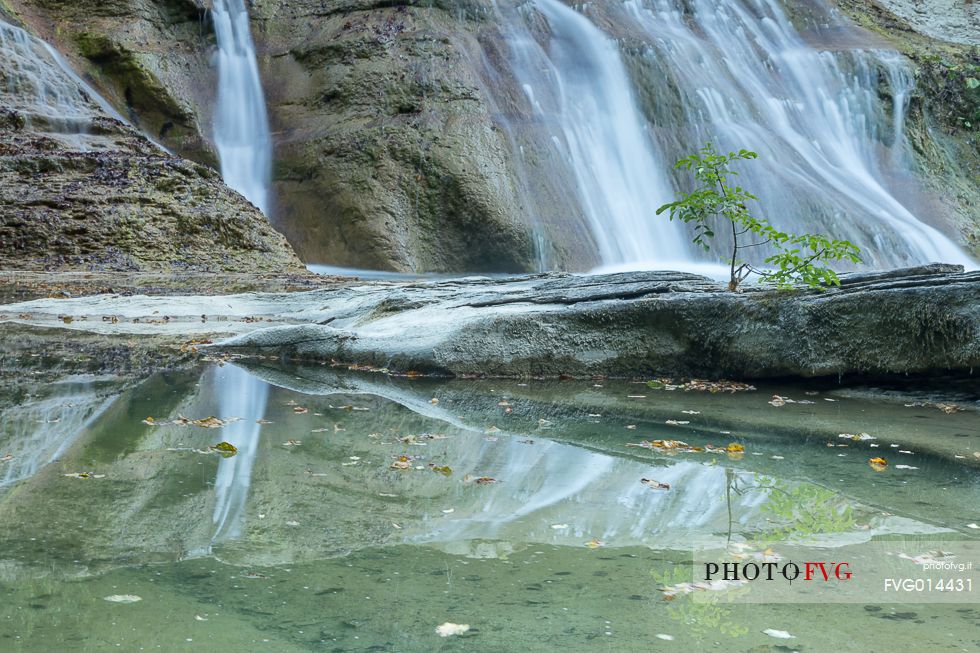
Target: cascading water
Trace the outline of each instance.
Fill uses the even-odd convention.
[[[723,149],[752,148],[760,153],[760,160],[742,171],[762,200],[758,210],[776,224],[792,231],[817,231],[852,240],[864,250],[865,262],[881,268],[934,261],[970,264],[969,260],[946,236],[917,219],[889,190],[887,182],[891,165],[903,165],[904,119],[911,78],[901,58],[887,50],[848,49],[819,51],[807,44],[776,0],[729,0],[721,3],[696,0],[682,4],[677,0],[627,0],[625,7],[637,25],[651,37],[653,48],[647,54],[675,87],[685,111],[683,122],[672,127],[685,133],[687,144],[712,139]],[[891,121],[876,91],[880,81],[888,86],[892,96]],[[833,27],[843,31],[848,27],[838,21]],[[834,21],[827,13],[820,20]]]
[[[670,260],[686,249],[681,230],[674,224],[650,220],[650,209],[671,200],[670,182],[644,128],[645,121],[636,108],[629,78],[616,45],[585,17],[556,0],[539,0],[534,4],[547,18],[553,34],[547,52],[526,31],[516,30],[509,34],[517,79],[521,83],[534,115],[553,131],[552,139],[560,157],[570,166],[587,219],[591,226],[604,264],[651,259]]]
[[[913,81],[903,60],[893,51],[856,47],[853,30],[818,1],[812,6],[827,34],[851,34],[851,43],[818,49],[807,43],[776,0],[631,0],[594,9],[646,44],[636,59],[640,87],[631,90],[624,64],[614,43],[587,19],[557,0],[534,0],[521,13],[499,8],[505,17],[513,74],[529,97],[533,121],[544,124],[578,183],[578,191],[605,263],[641,267],[682,261],[690,265],[696,255],[680,228],[653,212],[675,194],[671,188],[687,181],[671,179],[665,164],[688,154],[710,139],[721,150],[748,148],[759,152],[760,159],[742,168],[743,184],[762,198],[756,211],[787,231],[821,233],[850,240],[862,248],[865,264],[883,268],[937,261],[976,266],[948,237],[918,219],[908,207],[915,204],[915,178],[909,167],[903,122]],[[891,108],[877,96],[879,86],[890,89]],[[637,107],[638,99],[650,120],[649,130]],[[548,25],[542,30],[533,24],[543,16]]]
[[[215,0],[213,12],[218,48],[219,85],[214,125],[214,137],[220,160],[222,176],[226,184],[243,195],[265,214],[269,212],[272,148],[267,113],[247,11],[243,0]],[[225,366],[226,374],[216,385],[222,416],[243,418],[223,427],[222,437],[238,449],[237,455],[220,461],[216,483],[216,500],[214,514],[215,542],[239,537],[261,428],[258,421],[264,415],[269,387],[237,367]]]
[[[5,60],[3,71],[7,93],[6,100],[18,109],[29,125],[68,134],[82,134],[88,130],[98,113],[91,104],[97,105],[107,115],[123,123],[127,122],[108,102],[75,73],[50,45],[19,28],[0,20],[0,50]]]
[[[272,154],[272,146],[264,95],[260,79],[248,14],[243,0],[214,0],[213,15],[218,47],[218,68],[219,80],[216,112],[214,118],[214,137],[220,160],[223,179],[229,186],[242,194],[267,216],[270,208],[270,185]]]

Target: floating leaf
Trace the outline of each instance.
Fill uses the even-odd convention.
[[[704,451],[704,448],[692,446],[685,442],[677,440],[659,440],[647,441],[645,440],[638,444],[632,443],[627,443],[627,447],[637,447],[661,450],[671,452],[683,452],[687,453]]]
[[[292,411],[296,414],[305,414],[309,412],[308,408],[300,406],[294,406]]]
[[[434,472],[442,474],[449,477],[452,473],[452,469],[448,466],[437,466],[430,463],[429,468]]]
[[[730,443],[726,448],[727,453],[741,453],[745,451],[744,446],[738,443]]]
[[[854,434],[850,434],[845,433],[837,435],[839,438],[848,439],[856,441],[864,441],[875,440],[876,438],[866,433]]]
[[[886,469],[888,464],[886,460],[880,457],[876,457],[869,460],[869,464],[873,470],[877,472],[881,472]]]
[[[237,454],[237,447],[226,441],[222,441],[217,444],[212,446],[210,450],[216,451],[224,457],[230,457]]]
[[[414,444],[418,445],[423,444],[428,441],[447,439],[448,436],[440,434],[430,434],[426,433],[424,434],[410,435],[399,438],[399,441],[405,444]]]
[[[594,538],[584,544],[586,547],[592,549],[596,549],[604,546],[606,544],[602,541],[597,539],[598,538]]]
[[[493,484],[498,482],[498,480],[492,477],[485,476],[479,477],[475,479],[475,483],[479,485],[488,485]]]
[[[390,466],[391,469],[406,470],[411,469],[412,465],[411,458],[408,456],[399,456]]]

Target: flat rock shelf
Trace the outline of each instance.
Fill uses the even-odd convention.
[[[735,294],[708,278],[679,272],[635,272],[594,276],[546,275],[500,278],[471,277],[439,282],[368,282],[301,293],[255,293],[222,297],[157,297],[105,295],[74,299],[49,299],[6,306],[0,319],[39,326],[53,326],[103,333],[214,337],[211,353],[274,356],[287,360],[366,366],[398,373],[501,377],[677,376],[736,377],[741,379],[839,377],[876,378],[939,374],[967,379],[980,364],[980,272],[964,272],[958,266],[932,265],[893,271],[844,275],[839,289],[781,291],[757,287]]]

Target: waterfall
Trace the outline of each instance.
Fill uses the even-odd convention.
[[[921,204],[905,138],[905,114],[914,82],[906,63],[896,52],[872,46],[819,0],[808,8],[816,31],[845,42],[810,46],[776,0],[627,0],[622,3],[583,6],[643,45],[631,51],[632,83],[618,47],[587,18],[557,0],[533,0],[523,11],[507,13],[503,7],[513,77],[522,85],[531,106],[527,120],[543,124],[561,155],[559,165],[570,167],[604,263],[641,267],[678,261],[691,265],[695,257],[682,228],[653,213],[690,181],[671,172],[669,164],[711,140],[719,150],[753,149],[761,158],[739,167],[739,183],[761,198],[754,211],[785,231],[822,233],[852,241],[863,250],[864,264],[884,268],[940,261],[975,267],[975,263],[944,234],[920,220],[911,208]],[[892,97],[882,100],[877,89],[886,88]]]
[[[265,101],[260,79],[247,11],[243,0],[214,0],[213,12],[218,48],[218,67],[219,79],[216,109],[214,119],[214,138],[220,160],[222,176],[226,184],[243,195],[265,214],[269,213],[272,154],[272,147]]]
[[[19,28],[0,20],[0,47],[4,60],[0,73],[6,88],[5,104],[11,104],[19,110],[29,126],[71,134],[84,134],[98,114],[92,105],[96,105],[107,115],[123,123],[129,124],[108,102],[70,68],[61,56],[50,45]]]
[[[663,261],[683,256],[686,246],[682,230],[675,224],[650,219],[651,210],[671,199],[670,181],[645,129],[645,121],[637,109],[630,81],[616,44],[584,17],[557,0],[537,0],[534,6],[547,17],[553,38],[544,49],[526,31],[514,30],[509,34],[515,71],[535,118],[554,131],[550,136],[559,158],[570,167],[582,207],[591,227],[603,264],[656,259]]]
[[[865,262],[881,268],[937,261],[973,265],[969,259],[949,238],[919,220],[888,188],[889,174],[911,172],[888,169],[890,164],[904,165],[904,117],[912,79],[901,58],[889,50],[856,48],[847,42],[835,50],[819,50],[806,43],[777,0],[727,0],[721,3],[705,0],[628,0],[623,4],[637,26],[649,37],[651,65],[667,75],[658,91],[679,96],[686,113],[676,127],[688,145],[711,139],[722,149],[750,148],[760,153],[760,160],[742,170],[746,183],[761,199],[758,212],[789,231],[821,232],[852,241],[863,249]],[[828,13],[818,17],[820,22],[840,33],[850,27]],[[879,84],[889,87],[892,97],[891,121],[877,91]]]

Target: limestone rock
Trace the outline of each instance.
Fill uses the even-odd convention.
[[[301,271],[301,264],[288,245],[255,207],[223,184],[217,171],[169,154],[126,123],[107,105],[101,107],[94,96],[35,39],[14,26],[0,21],[0,188],[0,263],[7,270],[71,269],[92,270],[172,271],[202,270],[280,273]]]

